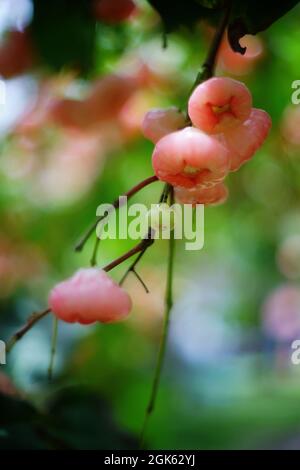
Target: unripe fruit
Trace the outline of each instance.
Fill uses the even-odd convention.
[[[175,107],[172,107],[164,109],[153,109],[147,112],[143,120],[142,125],[142,131],[145,137],[152,141],[154,143],[158,142],[160,139],[170,133],[183,128],[186,123],[185,116]]]
[[[184,188],[180,187],[175,187],[175,197],[178,202],[184,204],[190,204],[194,205],[199,204],[212,205],[216,205],[221,204],[227,200],[228,194],[228,189],[224,184],[220,183],[210,188],[201,188],[197,187],[189,189]]]
[[[170,206],[166,203],[160,203],[152,206],[147,215],[147,222],[149,226],[156,232],[161,233],[168,233],[173,230],[181,215],[176,209],[176,206]]]
[[[216,139],[194,128],[188,127],[185,129],[171,133],[161,139],[156,145],[153,153],[152,160],[154,171],[158,178],[173,185],[189,188],[196,186],[209,187],[223,180],[227,174],[229,169],[229,155],[226,147]]]
[[[252,99],[249,89],[242,83],[233,79],[225,77],[214,77],[200,84],[194,91],[189,99],[188,108],[189,115],[194,125],[203,131],[216,134],[226,131],[226,129],[237,126],[246,120],[250,115],[252,104]]]
[[[90,324],[96,322],[107,323],[116,322],[124,319],[130,312],[132,305],[131,300],[127,293],[117,284],[102,270],[93,268],[81,269],[75,273],[72,277],[60,283],[53,288],[49,296],[49,307],[53,313],[60,319],[66,322],[72,323],[77,322],[83,324]]]
[[[114,24],[121,23],[130,17],[136,10],[136,6],[133,0],[95,0],[93,6],[94,14],[97,20],[107,22],[105,23]]]
[[[227,147],[229,151],[231,164],[230,165],[230,170],[235,171],[239,169],[241,165],[250,159],[265,140],[268,134],[272,124],[270,116],[264,111],[259,109],[253,108],[250,117],[242,124],[235,128],[229,129],[218,137]]]

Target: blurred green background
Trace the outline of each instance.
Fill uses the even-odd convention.
[[[251,161],[226,179],[231,195],[223,206],[205,208],[205,247],[198,252],[184,250],[184,241],[176,246],[175,297],[167,355],[156,408],[150,423],[146,443],[150,449],[207,449],[300,448],[300,367],[291,363],[291,343],[300,336],[300,107],[291,102],[293,80],[300,79],[300,8],[296,7],[260,35],[252,56],[238,59],[225,47],[219,59],[217,72],[244,81],[253,93],[254,106],[265,109],[272,117],[273,127],[268,140]],[[55,22],[57,1],[53,2],[53,15],[43,13],[39,2],[4,0],[0,0],[0,29],[3,45],[8,30],[28,28],[39,58],[30,69],[3,79],[6,97],[0,108],[1,153],[0,158],[0,339],[5,341],[24,323],[31,312],[45,308],[49,289],[80,267],[89,265],[94,239],[80,254],[74,253],[74,244],[95,216],[97,205],[110,201],[150,174],[152,145],[142,137],[139,127],[143,115],[150,107],[174,105],[185,108],[189,92],[211,39],[211,28],[200,22],[192,32],[183,28],[168,35],[168,47],[163,50],[160,19],[146,2],[138,1],[138,11],[129,21],[116,25],[95,22],[84,16],[62,14],[60,23]],[[129,320],[120,324],[85,327],[60,323],[54,377],[50,384],[47,379],[52,327],[51,318],[46,318],[18,343],[0,370],[0,449],[136,449],[150,388],[162,325],[166,264],[167,241],[159,241],[149,250],[138,268],[150,291],[147,295],[136,279],[129,277],[125,285],[133,300],[134,308]],[[111,73],[128,73],[139,75],[139,85],[118,115],[89,132],[75,134],[39,119],[48,101],[59,96],[83,98],[99,77]],[[103,241],[99,251],[99,265],[103,266],[133,246],[134,241]],[[66,57],[68,46],[76,35],[87,40],[76,56],[82,65],[72,74]],[[155,183],[132,200],[152,204],[159,199],[162,183]],[[123,264],[111,273],[118,281],[127,267]],[[26,134],[26,117],[33,108],[35,115]]]

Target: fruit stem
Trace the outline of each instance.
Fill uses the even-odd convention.
[[[48,382],[52,381],[53,372],[55,357],[57,344],[58,332],[58,318],[55,316],[53,316],[53,324],[52,337],[51,344],[50,357],[50,361],[48,369]]]
[[[157,175],[152,176],[147,178],[136,185],[128,191],[120,196],[114,201],[112,205],[114,209],[118,209],[120,204],[120,197],[125,197],[130,198],[138,192],[145,187],[158,180]],[[105,214],[105,215],[98,217],[94,223],[90,227],[76,245],[75,247],[75,251],[80,252],[88,240],[94,232],[99,222],[106,218],[110,214]]]
[[[97,235],[95,242],[93,251],[90,263],[92,267],[96,266],[97,262],[97,256],[100,243],[100,239],[101,240]]]
[[[141,251],[139,255],[129,268],[127,270],[121,279],[119,283],[120,287],[123,284],[130,272],[132,272],[137,278],[141,283],[145,289],[147,293],[149,292],[147,287],[136,271],[135,269],[140,260],[143,256],[147,250],[148,247],[145,247],[145,249]],[[171,186],[167,183],[164,186],[162,193],[160,197],[159,202],[160,203],[166,202],[167,199],[170,191]],[[148,238],[151,237],[152,231],[150,227],[148,234]]]
[[[173,276],[174,266],[175,244],[174,231],[170,231],[169,249],[167,273],[166,298],[166,306],[162,333],[154,375],[149,401],[147,406],[142,430],[140,440],[140,448],[144,447],[144,441],[149,419],[154,409],[158,392],[161,375],[164,361],[169,330],[170,322],[170,316],[173,304]],[[170,194],[170,205],[173,205],[174,201],[174,190],[171,186],[169,190]]]
[[[211,78],[214,74],[217,56],[222,39],[229,21],[231,10],[232,0],[227,0],[225,6],[224,13],[217,28],[213,39],[204,62],[202,65],[201,69],[197,75],[196,79],[193,85],[191,92],[202,82]]]
[[[122,263],[136,254],[140,253],[140,255],[142,255],[146,250],[146,249],[154,243],[154,240],[151,235],[151,230],[150,230],[145,238],[138,244],[130,250],[104,267],[105,268],[101,268],[105,271],[108,272],[117,266]],[[136,262],[135,260],[134,265],[135,267]],[[138,260],[139,260],[141,256],[140,257],[139,255]]]
[[[37,313],[33,313],[28,319],[25,325],[13,335],[7,344],[6,352],[9,353],[17,342],[39,321],[52,311],[49,308],[45,310]]]

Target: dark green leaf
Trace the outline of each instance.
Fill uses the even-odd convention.
[[[92,16],[90,2],[85,0],[78,0],[74,2],[70,0],[53,0],[49,1],[39,0],[34,0],[34,18],[31,26],[31,30],[34,42],[38,55],[47,66],[55,70],[59,70],[63,68],[72,68],[84,74],[89,72],[93,65],[94,60],[96,29],[96,24]]]

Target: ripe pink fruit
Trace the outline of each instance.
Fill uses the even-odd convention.
[[[143,120],[142,125],[142,131],[145,137],[152,141],[154,143],[158,142],[161,138],[168,134],[172,132],[183,128],[186,123],[184,115],[175,107],[171,107],[164,109],[153,109],[147,112]]]
[[[127,293],[120,287],[102,270],[93,268],[81,269],[75,273],[72,277],[60,283],[53,288],[49,296],[49,307],[58,318],[64,321],[71,323],[77,322],[83,324],[90,324],[96,322],[107,323],[120,321],[128,315],[132,306],[131,300]]]
[[[189,188],[196,186],[209,187],[223,180],[227,174],[229,169],[229,156],[226,147],[216,139],[192,127],[187,128],[169,134],[161,139],[156,145],[153,153],[152,160],[154,170],[158,178],[173,185]]]
[[[199,204],[212,205],[216,205],[225,202],[228,196],[228,189],[224,184],[220,183],[209,188],[205,188],[197,187],[189,189],[184,188],[180,187],[175,187],[175,196],[177,201],[182,204],[190,204],[194,205]]]
[[[25,72],[33,65],[33,54],[31,42],[27,31],[19,32],[21,31],[11,31],[0,49],[0,75],[5,78],[10,78]]]
[[[96,0],[94,3],[94,13],[97,20],[106,22],[112,24],[116,24],[124,21],[130,17],[134,13],[136,9],[135,3],[131,0]]]
[[[230,170],[235,171],[239,169],[241,165],[250,159],[265,140],[271,127],[272,122],[270,116],[264,111],[259,109],[253,108],[249,117],[246,121],[235,128],[230,128],[218,137],[228,148],[230,155],[231,164],[230,165]]]
[[[194,91],[189,99],[188,108],[189,115],[194,125],[200,129],[208,133],[219,133],[224,131],[230,127],[235,127],[246,120],[250,115],[252,104],[252,98],[250,92],[246,86],[242,83],[233,79],[225,77],[214,77],[200,84]]]

